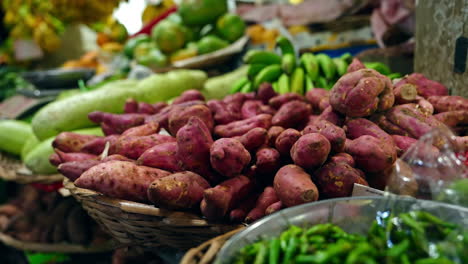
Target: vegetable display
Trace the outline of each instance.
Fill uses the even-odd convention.
[[[421,264],[442,263],[451,264],[466,263],[468,259],[466,249],[468,245],[468,230],[450,222],[446,222],[431,214],[423,211],[411,211],[397,215],[389,213],[376,217],[366,234],[357,234],[346,232],[337,225],[329,223],[315,225],[308,228],[293,226],[283,232],[278,236],[267,239],[263,239],[255,243],[245,246],[237,255],[235,259],[225,263],[253,263],[257,264],[266,263],[294,263],[298,264],[305,263],[319,264],[336,263],[356,264],[365,263],[412,263]]]

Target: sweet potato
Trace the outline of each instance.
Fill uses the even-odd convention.
[[[312,109],[317,112],[319,108],[320,102],[322,99],[330,97],[329,96],[329,91],[322,88],[314,88],[306,93],[305,96],[308,102],[312,105]]]
[[[318,120],[319,120],[319,115],[310,115],[307,122],[306,127],[309,125],[311,125]]]
[[[371,120],[386,132],[393,135],[409,136],[409,133],[402,128],[397,125],[394,124],[387,119],[385,115],[381,114],[371,116]]]
[[[403,136],[399,135],[392,135],[393,141],[394,141],[397,148],[397,152],[398,156],[400,156],[404,154],[411,146],[417,142],[417,140],[413,138]]]
[[[147,136],[158,133],[159,131],[159,124],[157,123],[150,122],[139,126],[133,127],[128,129],[122,133],[122,136]]]
[[[264,105],[261,100],[247,100],[247,102],[246,100],[242,106],[241,111],[242,120],[243,119],[245,119],[253,117],[260,114],[269,114],[273,115],[276,111],[268,105]]]
[[[326,160],[331,150],[331,146],[327,138],[318,133],[312,133],[301,136],[296,142],[291,149],[290,153],[291,157],[295,164],[307,170],[312,170],[322,165]]]
[[[303,101],[296,100],[292,101],[283,104],[280,108],[277,113],[273,116],[272,121],[273,126],[280,126],[286,128],[293,128],[297,126],[303,122],[306,122],[308,118],[311,113],[311,106]]]
[[[101,123],[101,128],[103,132],[104,135],[106,136],[115,135],[119,135],[120,133],[109,125],[105,123]]]
[[[73,161],[81,161],[91,159],[95,159],[99,158],[96,155],[85,153],[78,152],[68,153],[63,152],[57,149],[54,149],[55,153],[57,154],[58,160],[50,160],[53,165],[57,166],[62,163]],[[54,158],[50,158],[52,159],[56,158],[55,157],[55,155]],[[60,162],[57,164],[55,163]]]
[[[353,58],[352,62],[348,65],[347,72],[348,73],[358,71],[356,70],[366,69],[365,65],[357,58]]]
[[[268,134],[267,130],[263,128],[254,128],[243,135],[238,137],[236,137],[242,144],[247,150],[251,152],[266,144],[265,143],[267,142]]]
[[[396,149],[393,143],[389,144],[389,143],[374,137],[368,135],[364,135],[356,139],[348,141],[344,150],[353,157],[355,161],[357,167],[367,172],[377,172],[385,170],[392,166],[395,161],[397,156]]]
[[[268,103],[269,103],[270,106],[276,109],[279,109],[282,105],[291,101],[299,100],[300,101],[304,101],[304,98],[300,95],[296,93],[294,93],[290,92],[292,93],[287,93],[279,95],[276,96],[270,99]]]
[[[315,173],[313,178],[318,187],[320,194],[324,198],[329,198],[346,197],[351,195],[355,183],[368,186],[368,183],[360,176],[361,174],[358,170],[346,163],[342,162],[338,163],[330,162],[326,164]]]
[[[331,107],[326,108],[318,117],[317,119],[322,120],[326,120],[333,124],[337,125],[338,126],[342,126],[346,117],[343,116],[339,113],[333,110],[334,109],[330,106]]]
[[[190,101],[205,101],[205,98],[201,92],[197,90],[193,89],[183,92],[179,97],[177,97],[173,102],[174,105]]]
[[[145,123],[152,122],[159,123],[160,127],[165,129],[168,130],[169,126],[169,115],[174,111],[181,111],[186,108],[197,105],[205,105],[204,101],[187,101],[189,102],[184,102],[176,105],[172,105],[162,108],[160,111],[153,115],[146,116],[145,121]]]
[[[468,110],[461,110],[457,111],[452,111],[444,112],[434,115],[434,117],[446,125],[450,127],[452,127],[468,125]]]
[[[319,196],[319,192],[315,184],[311,181],[311,176],[304,171],[301,167],[294,165],[286,165],[279,170],[276,174],[274,180],[274,188],[277,195],[279,199],[285,207],[289,207],[318,200]]]
[[[423,96],[421,97],[427,98],[431,96],[444,96],[448,95],[448,90],[445,86],[440,83],[426,78],[423,74],[419,73],[414,73],[407,76],[398,82],[395,86],[398,87],[405,84],[414,84],[417,88],[418,95]]]
[[[454,143],[456,148],[456,151],[464,153],[462,152],[464,152],[468,151],[468,136],[461,136],[463,137],[458,136],[460,137],[455,137]]]
[[[345,163],[353,167],[355,166],[355,162],[352,156],[346,153],[338,153],[331,157],[329,162],[332,163]]]
[[[251,180],[243,175],[240,175],[233,178],[227,180],[212,188],[207,189],[204,191],[203,198],[201,205],[201,211],[204,216],[209,220],[218,220],[223,218],[230,211],[241,201],[243,197],[247,196],[253,189],[253,184]]]
[[[259,87],[255,98],[258,100],[262,101],[264,104],[268,104],[269,100],[274,97],[278,95],[274,90],[272,87],[271,83],[261,83]]]
[[[341,128],[325,120],[318,120],[313,124],[308,126],[302,131],[302,135],[313,133],[318,133],[325,137],[329,141],[331,145],[331,151],[337,153],[343,152],[345,143],[346,137],[345,131]]]
[[[255,162],[256,169],[256,173],[265,176],[269,176],[274,174],[278,169],[281,165],[281,159],[280,154],[276,149],[267,147],[266,147],[259,149],[256,153],[256,164]]]
[[[128,98],[130,99],[127,99],[124,105],[124,113],[138,113],[138,102],[132,98]]]
[[[219,100],[211,100],[207,102],[207,104],[211,111],[213,115],[213,118],[216,124],[220,125],[223,124],[227,124],[241,119],[241,116],[240,109],[232,109],[232,105],[231,105]]]
[[[210,185],[204,178],[197,174],[189,171],[183,171],[185,172],[180,172],[161,178],[157,179],[151,183],[148,189],[148,199],[154,204],[159,207],[176,210],[181,209],[191,209],[199,205],[203,197],[204,190],[210,188]]]
[[[104,151],[106,143],[109,142],[110,146],[111,144],[112,146],[119,137],[118,135],[112,135],[104,137],[99,137],[85,144],[80,151],[83,152],[92,154],[99,155]]]
[[[249,212],[245,219],[246,223],[251,223],[265,216],[265,212],[268,207],[272,204],[278,202],[279,200],[273,187],[266,187],[262,193],[259,197],[254,208]]]
[[[423,114],[428,115],[433,115],[434,111],[434,108],[432,104],[424,98],[420,96],[417,96],[416,101],[416,106]]]
[[[427,133],[434,128],[439,127],[443,125],[442,123],[432,116],[428,116],[423,114],[422,112],[418,110],[415,104],[405,104],[396,106],[389,110],[386,114],[386,119],[395,125],[399,127],[408,133],[412,137],[418,139],[423,135]]]
[[[139,102],[138,105],[138,113],[143,114],[151,115],[156,113],[156,111],[153,106],[154,105],[144,102]]]
[[[269,215],[274,213],[282,209],[283,209],[283,205],[281,201],[277,201],[279,202],[276,202],[267,207],[265,211],[265,215]]]
[[[331,106],[329,99],[329,97],[325,97],[327,98],[322,98],[319,103],[318,108],[318,112],[321,113],[326,109]]]
[[[285,130],[283,127],[277,126],[272,126],[268,131],[267,135],[268,141],[268,145],[272,147],[275,147],[275,143],[278,136]]]
[[[76,161],[72,161],[63,163],[58,166],[58,171],[63,175],[72,181],[74,181],[78,178],[86,171],[92,167],[97,165],[101,163],[101,161],[94,159],[89,159],[91,160]]]
[[[361,118],[351,119],[347,121],[344,128],[345,128],[347,138],[351,139],[355,139],[361,136],[365,135],[369,135],[388,142],[393,142],[392,137],[384,131],[377,125],[371,121],[367,119]]]
[[[405,84],[400,85],[394,87],[393,91],[395,98],[395,104],[405,104],[413,102],[417,99],[418,93],[416,85],[407,83]]]
[[[232,222],[243,222],[245,219],[247,215],[252,209],[255,205],[256,202],[258,198],[258,194],[254,193],[250,194],[248,197],[239,202],[238,206],[232,210],[229,214],[229,220]]]
[[[137,164],[140,165],[157,168],[173,172],[179,171],[180,170],[178,162],[176,155],[177,149],[177,142],[169,142],[154,146],[146,150],[137,160]]]
[[[80,176],[75,182],[76,187],[91,189],[102,193],[111,197],[133,201],[139,201],[144,202],[148,200],[147,195],[147,189],[154,180],[170,175],[170,172],[154,168],[139,166],[133,163],[124,161],[109,161],[97,165],[89,169]]]
[[[165,108],[169,105],[168,104],[164,102],[159,102],[154,104],[153,103],[153,108],[155,112],[155,114],[159,113],[160,112]]]
[[[179,162],[178,164],[181,169],[192,171],[212,181],[212,176],[210,164],[210,149],[213,143],[213,139],[209,130],[204,123],[197,117],[193,117],[189,119],[188,123],[179,130],[176,137],[177,139],[177,146],[176,157]]]
[[[389,78],[371,69],[362,69],[343,75],[336,83],[330,92],[330,103],[334,110],[350,117],[363,117],[371,115],[377,111],[384,111],[390,109],[394,103],[393,86]]]
[[[296,142],[301,136],[300,132],[294,129],[287,129],[281,133],[277,138],[275,144],[276,149],[277,149],[282,156],[290,156],[290,151],[293,146]]]
[[[169,131],[171,135],[176,135],[178,130],[186,124],[190,118],[195,116],[205,123],[205,124],[211,132],[214,126],[214,123],[211,111],[207,106],[203,105],[195,105],[186,108],[174,109],[169,115]]]
[[[438,113],[452,111],[459,111],[461,110],[468,111],[468,99],[460,96],[431,96],[426,99],[434,106],[435,111]]]
[[[137,159],[147,150],[154,146],[165,143],[171,142],[175,142],[176,140],[175,138],[170,136],[159,134],[155,134],[147,136],[123,136],[118,139],[114,144],[110,146],[109,150],[109,154],[118,154],[122,155],[131,159]]]
[[[214,130],[214,134],[219,137],[223,137],[227,138],[231,137],[240,136],[246,133],[252,129],[258,127],[268,129],[271,125],[272,116],[267,114],[262,114],[243,120],[235,121],[225,125],[220,125],[216,126]]]
[[[88,114],[88,118],[92,121],[96,123],[104,123],[116,132],[116,133],[120,134],[129,128],[141,125],[145,122],[145,116],[147,115],[134,113],[132,114],[114,114],[96,111],[97,112],[92,112]]]
[[[227,96],[222,100],[224,103],[228,105],[230,110],[239,112],[241,108],[241,107],[246,100],[253,100],[255,97],[254,93],[253,96],[249,96],[248,94],[242,93],[236,93]]]
[[[251,157],[249,151],[244,147],[240,141],[235,139],[229,138],[222,138],[215,141],[212,145],[210,149],[210,160],[212,168],[222,175],[231,178],[240,174],[240,172],[251,162]]]
[[[52,143],[52,147],[60,150],[64,152],[79,152],[85,144],[86,144],[100,137],[92,135],[87,135],[70,132],[63,132],[58,135],[55,138]]]

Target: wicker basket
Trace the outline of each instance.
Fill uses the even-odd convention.
[[[239,225],[233,225],[213,223],[209,223],[197,215],[189,213],[160,209],[150,205],[107,197],[103,195],[93,191],[76,187],[70,180],[64,179],[64,187],[81,203],[83,207],[89,214],[93,218],[100,224],[102,228],[113,236],[118,241],[125,245],[132,246],[139,246],[148,248],[162,246],[162,245],[184,250],[194,247],[212,238],[240,227]]]
[[[38,183],[43,183],[45,184],[58,182],[63,180],[63,176],[59,174],[47,175],[37,175],[33,174],[30,170],[26,168],[22,162],[4,153],[0,152],[0,178],[7,181],[14,181],[21,184]]]
[[[219,250],[223,247],[224,243],[234,235],[246,228],[242,227],[237,229],[220,236],[214,238],[202,244],[195,248],[190,249],[184,256],[179,264],[210,264],[214,261]]]
[[[103,252],[111,251],[119,247],[115,242],[111,241],[98,246],[94,245],[89,246],[70,244],[66,243],[48,244],[33,242],[25,242],[14,238],[10,236],[0,232],[0,242],[6,245],[22,251],[32,251],[46,253],[50,252],[63,253],[72,253],[87,254]]]

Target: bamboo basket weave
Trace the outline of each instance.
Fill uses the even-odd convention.
[[[118,199],[110,198],[93,191],[76,187],[70,180],[64,179],[64,187],[77,199],[92,218],[106,231],[119,242],[125,245],[149,248],[161,246],[169,246],[178,249],[185,250],[196,246],[212,238],[238,228],[240,225],[234,225],[214,223],[210,223],[203,219],[199,216],[191,213],[173,211],[157,208],[151,205]]]
[[[215,259],[218,253],[225,243],[226,241],[239,232],[246,228],[245,227],[241,227],[237,229],[220,236],[214,238],[202,244],[195,248],[190,249],[184,256],[179,264],[211,264]]]
[[[13,181],[21,184],[38,183],[42,183],[46,184],[58,182],[63,180],[63,176],[59,174],[45,175],[35,175],[28,169],[24,165],[21,161],[10,156],[4,153],[0,152],[0,178],[6,181]]]

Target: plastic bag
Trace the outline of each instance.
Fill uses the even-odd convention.
[[[413,196],[417,198],[440,201],[456,204],[468,207],[468,169],[464,162],[464,155],[457,154],[457,147],[454,134],[447,128],[437,128],[420,138],[396,163],[392,174],[387,184],[386,191],[395,194]]]

